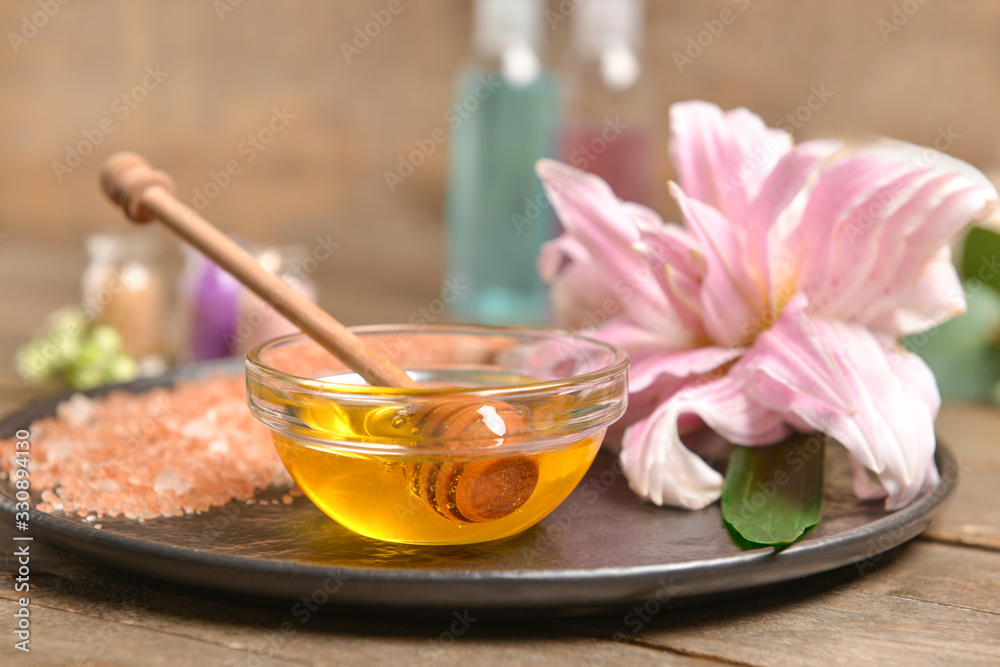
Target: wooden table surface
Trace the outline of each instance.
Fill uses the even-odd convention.
[[[922,536],[886,554],[867,568],[849,566],[747,597],[686,608],[664,609],[637,624],[635,616],[616,615],[562,620],[467,620],[453,640],[450,619],[403,620],[323,612],[283,633],[283,624],[291,620],[291,603],[249,600],[120,573],[35,542],[31,562],[31,655],[14,649],[13,621],[19,595],[14,590],[12,529],[0,527],[3,567],[0,583],[0,660],[3,664],[90,665],[176,664],[223,665],[439,665],[520,664],[617,665],[786,665],[791,664],[1000,665],[1000,411],[982,406],[950,404],[943,408],[937,427],[960,461],[961,479],[956,497]],[[0,248],[0,414],[6,414],[30,398],[7,361],[47,311],[74,300],[83,259],[79,250],[8,244]]]

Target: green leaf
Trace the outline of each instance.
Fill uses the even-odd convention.
[[[961,274],[966,281],[976,279],[992,286],[1000,295],[1000,235],[989,229],[973,226],[966,237],[962,259]]]
[[[721,504],[723,518],[729,528],[757,548],[763,545],[783,547],[797,540],[805,531],[818,523],[822,513],[824,462],[827,437],[822,434],[797,434],[777,444],[760,447],[735,447],[727,468]]]
[[[967,283],[965,290],[967,294],[967,313],[949,320],[936,328],[907,337],[901,342],[905,347],[921,356],[934,373],[943,398],[958,400],[986,400],[1000,380],[1000,346],[996,337],[1000,331],[1000,294],[988,288]]]

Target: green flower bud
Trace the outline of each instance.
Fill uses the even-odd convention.
[[[104,384],[101,369],[93,367],[85,367],[81,368],[73,367],[67,373],[67,380],[69,385],[74,389],[85,390],[95,388]]]
[[[115,328],[109,325],[102,324],[93,328],[87,339],[94,344],[101,352],[109,356],[119,353],[122,350],[123,344],[122,338]]]
[[[134,380],[138,377],[139,371],[137,363],[130,357],[124,354],[120,354],[115,356],[103,370],[103,377],[106,382],[111,383],[126,382]]]

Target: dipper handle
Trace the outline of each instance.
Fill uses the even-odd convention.
[[[314,340],[374,386],[405,388],[421,388],[405,372],[386,358],[378,356],[341,323],[300,294],[280,278],[264,270],[249,253],[175,197],[175,186],[170,176],[153,168],[144,158],[132,152],[120,152],[109,157],[102,166],[100,178],[102,186],[108,197],[122,208],[129,219],[141,223],[158,219],[180,237],[195,247],[272,306]]]

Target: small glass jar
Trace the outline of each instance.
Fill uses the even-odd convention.
[[[82,279],[83,305],[84,314],[100,324],[107,324],[115,328],[121,336],[125,352],[136,360],[164,354],[164,322],[166,298],[164,273],[161,261],[162,249],[156,236],[151,231],[141,230],[123,234],[101,233],[90,236],[86,244],[90,260]]]

